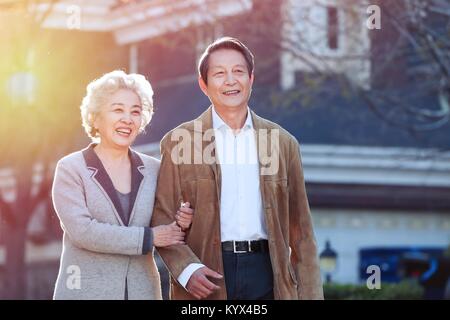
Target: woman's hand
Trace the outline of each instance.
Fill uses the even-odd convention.
[[[181,244],[185,244],[184,239],[185,234],[178,225],[177,225],[175,221],[170,224],[157,226],[152,228],[153,234],[153,240],[154,246],[159,247],[164,247],[172,245]]]
[[[176,216],[175,216],[177,224],[183,229],[181,230],[185,230],[189,229],[193,219],[194,210],[190,207],[190,202],[186,202],[181,205],[179,210],[177,212]]]

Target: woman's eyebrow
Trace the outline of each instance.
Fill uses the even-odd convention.
[[[119,102],[115,102],[110,105],[111,107],[115,106],[119,106],[124,107],[124,104]],[[132,108],[136,107],[142,109],[142,106],[140,105],[133,105]]]

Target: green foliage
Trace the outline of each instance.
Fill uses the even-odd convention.
[[[445,257],[449,257],[450,259],[450,244],[449,244],[443,254],[444,256]]]
[[[369,290],[365,284],[360,285],[346,284],[324,284],[324,291],[325,299],[334,300],[417,300],[422,299],[424,290],[417,282],[409,281],[404,281],[396,284],[388,283],[381,283],[381,288]]]

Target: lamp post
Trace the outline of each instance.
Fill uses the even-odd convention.
[[[337,255],[336,251],[331,248],[331,245],[329,240],[327,240],[325,244],[325,249],[320,253],[319,257],[319,261],[320,267],[323,272],[325,272],[326,282],[327,283],[331,283],[331,274],[335,271],[337,264]]]

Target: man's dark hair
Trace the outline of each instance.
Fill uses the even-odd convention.
[[[249,74],[250,77],[253,72],[254,68],[254,56],[250,50],[239,40],[235,38],[229,37],[221,37],[209,45],[203,53],[199,61],[198,71],[205,84],[207,84],[207,74],[209,66],[209,58],[212,53],[221,49],[229,49],[234,50],[240,52],[244,56]]]

